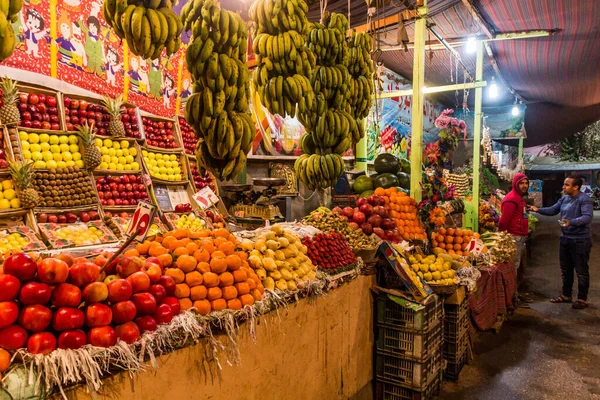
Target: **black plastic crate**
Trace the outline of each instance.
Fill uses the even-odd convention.
[[[441,347],[443,342],[443,322],[439,320],[438,324],[431,327],[427,330],[409,330],[386,324],[377,324],[375,328],[376,332],[376,347],[378,351],[382,351],[400,357],[405,357],[420,361],[427,359],[441,351]]]
[[[407,388],[421,391],[429,385],[439,375],[442,370],[443,365],[441,348],[438,347],[436,352],[428,359],[422,362],[411,359],[400,357],[394,354],[378,351],[375,356],[376,360],[375,364],[376,368],[376,378],[402,385]]]
[[[416,310],[412,308],[403,306],[390,299],[386,293],[382,293],[376,299],[376,321],[379,323],[394,325],[398,328],[421,330],[425,330],[441,321],[443,317],[443,303],[437,295],[431,295],[425,299],[425,303],[420,309]]]
[[[469,327],[469,321],[470,315],[467,313],[465,313],[458,322],[449,321],[448,319],[444,319],[444,338],[445,342],[450,343],[457,343],[461,337],[465,335],[468,331]]]
[[[467,331],[459,339],[458,341],[454,341],[448,342],[444,341],[443,346],[443,358],[450,363],[457,363],[464,353],[467,353],[470,348],[470,337]]]
[[[445,318],[447,322],[451,322],[458,323],[461,318],[469,311],[468,296],[467,295],[459,305],[453,304],[444,304],[444,308]]]
[[[456,362],[452,362],[448,361],[443,375],[445,380],[453,381],[457,381],[460,373],[462,369],[467,363],[469,355],[469,351],[467,350],[459,356]]]
[[[438,373],[433,381],[423,390],[419,391],[414,389],[410,389],[392,382],[383,379],[375,381],[375,400],[430,400],[440,392],[442,379],[441,378],[441,374]]]

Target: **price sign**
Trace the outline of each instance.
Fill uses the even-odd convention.
[[[201,209],[206,209],[211,207],[219,201],[219,197],[207,186],[199,191],[193,196],[195,201],[197,202]]]
[[[480,255],[482,250],[485,246],[483,242],[479,239],[472,239],[467,246],[467,250],[475,255]]]
[[[132,239],[141,243],[145,240],[153,220],[156,207],[149,203],[142,201],[139,202],[131,220],[127,231],[125,234],[129,239],[137,232],[137,235]]]

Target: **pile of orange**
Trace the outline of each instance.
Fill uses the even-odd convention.
[[[406,194],[394,187],[386,189],[380,188],[375,189],[374,195],[381,196],[385,200],[389,215],[397,221],[397,229],[404,240],[414,240],[412,239],[424,240],[428,238],[421,223],[417,215],[416,201]]]
[[[260,279],[246,261],[248,256],[241,248],[236,238],[226,229],[221,228],[211,230],[207,229],[195,232],[184,229],[172,231],[152,242],[146,242],[136,246],[136,250],[141,254],[158,258],[165,269],[164,275],[171,276],[176,282],[175,296],[179,299],[182,311],[192,308],[198,313],[204,315],[211,312],[227,309],[240,310],[246,305],[250,306],[262,299],[264,288]]]
[[[462,256],[468,256],[469,252],[464,250],[473,238],[480,238],[479,234],[467,229],[442,228],[432,234],[432,243],[433,247],[438,247],[444,249],[449,254],[456,254]]]

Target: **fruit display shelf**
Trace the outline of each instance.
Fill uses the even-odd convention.
[[[83,223],[64,224],[50,223],[37,224],[40,232],[51,248],[58,249],[73,247],[87,246],[99,244],[105,244],[119,241],[118,237],[100,220]]]
[[[154,150],[183,150],[183,146],[179,136],[177,136],[175,119],[153,116],[143,113],[141,117],[142,121],[142,127],[147,147]]]
[[[207,228],[207,224],[205,220],[194,212],[190,212],[178,213],[164,213],[163,218],[165,219],[166,223],[172,230],[179,229],[188,229],[192,232],[196,232]]]
[[[48,211],[36,209],[34,213],[34,218],[37,224],[44,224],[48,223],[61,224],[68,224],[85,223],[92,221],[100,220],[101,218],[99,210],[97,206],[90,207],[82,207],[78,209],[73,209],[70,211],[58,211],[56,210]]]
[[[81,169],[85,167],[83,155],[85,154],[80,138],[77,134],[60,131],[51,131],[20,128],[18,132],[18,148],[12,150],[19,155],[19,159],[26,163],[32,161],[36,170],[76,167]]]
[[[190,125],[188,125],[184,117],[180,116],[175,116],[176,126],[176,133],[179,139],[183,145],[185,154],[194,156],[197,142],[199,138],[195,133]]]
[[[63,114],[65,130],[72,132],[77,131],[78,126],[86,119],[90,125],[94,123],[95,128],[94,133],[100,137],[105,138],[110,138],[109,123],[110,125],[110,115],[102,103],[102,99],[86,96],[63,93]],[[122,110],[121,119],[124,125],[126,137],[137,140],[143,140],[139,110],[135,105],[128,103],[124,103],[120,110]]]
[[[121,138],[117,139],[96,137],[94,140],[96,145],[100,151],[102,159],[101,163],[94,171],[94,175],[119,174],[139,174],[142,170],[142,159],[140,155],[141,151],[140,147],[135,139],[127,138]]]
[[[188,183],[188,174],[187,159],[181,150],[169,150],[161,149],[160,151],[147,146],[141,147],[142,153],[142,157],[144,168],[151,177],[153,183],[161,183],[167,185],[182,185]]]
[[[17,105],[20,114],[21,120],[19,127],[31,129],[34,131],[59,131],[65,129],[64,121],[61,117],[64,113],[62,109],[62,96],[59,92],[30,85],[18,84],[19,94]]]
[[[19,225],[14,225],[4,228],[0,231],[0,258],[4,258],[12,252],[14,251],[21,252],[33,252],[46,250],[47,248],[43,241],[39,238],[34,229],[26,225],[21,224]]]
[[[135,174],[111,174],[95,177],[95,183],[96,191],[100,200],[100,204],[105,210],[116,211],[128,209],[135,209],[139,201],[150,201],[148,186],[144,181],[144,176],[140,173]]]

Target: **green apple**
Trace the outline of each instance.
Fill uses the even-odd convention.
[[[57,135],[51,135],[50,138],[49,143],[52,145],[58,145],[59,143],[59,139]]]
[[[45,161],[39,160],[34,163],[34,168],[39,169],[46,169],[47,167],[47,163]]]
[[[49,151],[50,149],[50,144],[48,142],[44,142],[40,144],[40,149],[42,152]]]
[[[57,168],[57,162],[54,160],[50,160],[46,162],[46,164],[48,169],[53,169]]]
[[[46,162],[53,159],[53,153],[50,151],[45,151],[41,153],[45,162],[46,160]]]
[[[59,143],[62,144],[68,144],[69,142],[69,137],[66,135],[60,135],[59,138]]]
[[[41,143],[47,143],[50,139],[50,135],[43,133],[45,134],[40,134],[40,138],[39,138]]]
[[[50,151],[53,153],[60,153],[60,146],[57,144],[52,144],[50,147]]]
[[[78,144],[79,142],[79,137],[76,135],[69,135],[68,138],[68,143],[71,144]],[[100,139],[95,139],[95,143],[98,143],[96,142],[100,141],[100,145],[102,143]]]
[[[29,133],[28,136],[27,141],[31,144],[40,142],[39,141],[39,135],[35,133]]]

